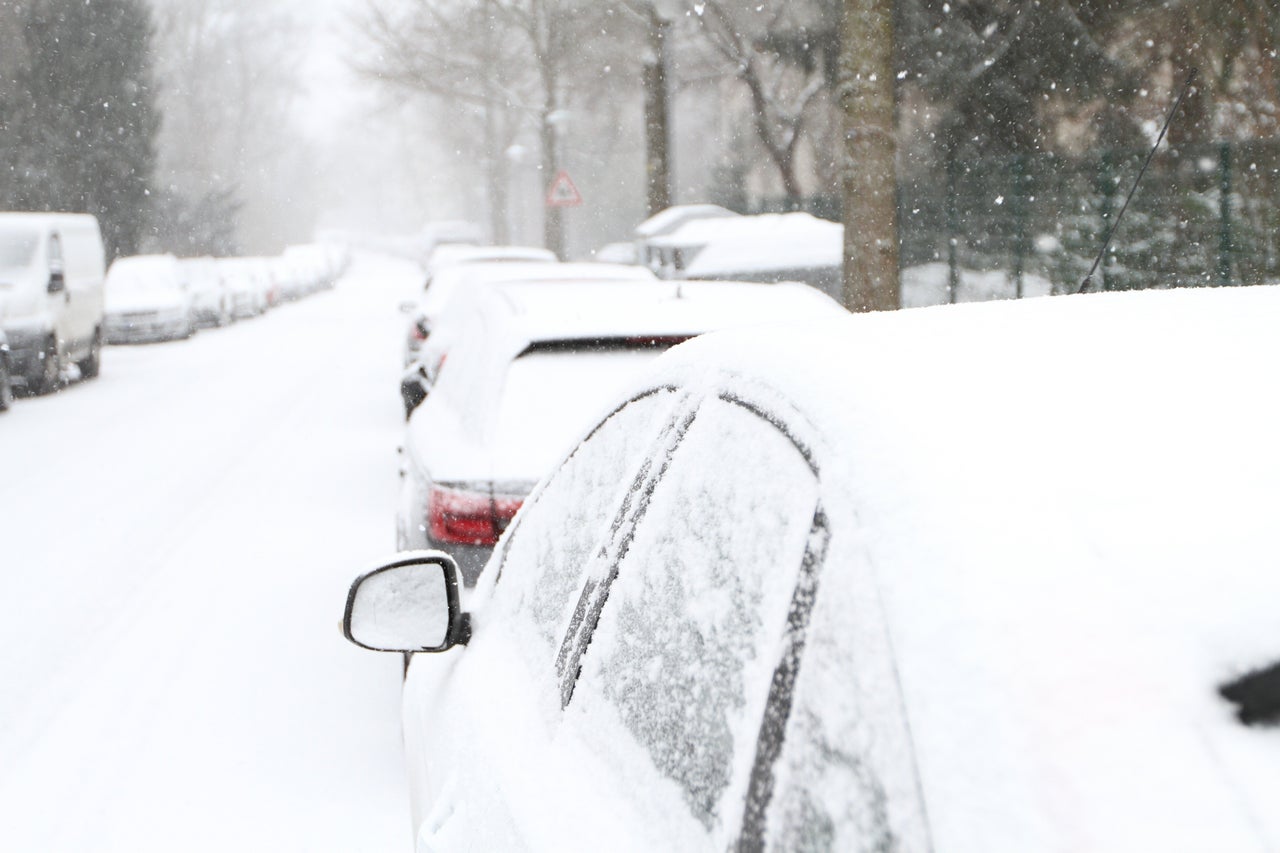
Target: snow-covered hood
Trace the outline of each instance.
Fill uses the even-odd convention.
[[[159,313],[181,313],[187,309],[187,297],[177,290],[157,289],[119,291],[107,290],[105,298],[105,310],[108,315],[116,314],[150,312]]]

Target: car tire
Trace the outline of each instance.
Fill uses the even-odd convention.
[[[14,399],[11,378],[7,362],[0,356],[0,412],[8,411],[11,407]]]
[[[61,361],[55,337],[50,335],[46,340],[42,355],[37,361],[36,369],[33,373],[28,384],[36,394],[48,394],[57,390],[61,380]]]
[[[82,360],[77,362],[82,379],[87,380],[95,378],[100,374],[100,365],[103,340],[101,328],[97,328],[94,333],[89,354]]]

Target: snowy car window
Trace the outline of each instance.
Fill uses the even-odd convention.
[[[496,471],[527,471],[534,481],[546,473],[599,418],[606,411],[622,386],[658,355],[659,349],[642,349],[537,351],[522,354],[510,364],[503,379],[496,417],[491,422]]]
[[[629,403],[603,422],[572,454],[522,512],[495,563],[510,612],[526,614],[538,637],[550,645],[561,635],[574,592],[579,587],[586,562],[610,531],[642,461],[646,458],[658,434],[667,426],[675,408],[675,393],[664,389]]]
[[[0,231],[0,269],[18,268],[23,267],[30,263],[35,251],[39,235],[34,230],[22,229],[6,229]]]
[[[787,437],[752,412],[719,399],[703,405],[655,491],[629,549],[618,565],[616,578],[587,653],[575,699],[601,727],[588,735],[598,739],[597,747],[620,757],[627,754],[615,729],[619,724],[644,748],[657,771],[677,783],[694,818],[722,841],[736,831],[779,642],[817,504],[817,484],[807,462]]]

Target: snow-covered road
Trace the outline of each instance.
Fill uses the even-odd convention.
[[[411,841],[399,733],[399,659],[360,651],[342,640],[338,627],[347,584],[358,571],[393,547],[397,446],[403,422],[396,390],[404,321],[395,306],[415,288],[418,274],[408,263],[362,256],[335,289],[241,324],[176,343],[107,350],[101,378],[49,397],[19,400],[0,427],[0,850],[344,851],[406,849]]]

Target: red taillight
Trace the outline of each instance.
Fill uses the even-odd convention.
[[[428,528],[431,541],[440,544],[462,544],[492,547],[520,507],[522,501],[516,498],[494,497],[485,492],[439,486],[433,486],[428,499]]]

